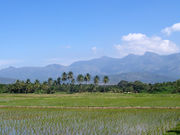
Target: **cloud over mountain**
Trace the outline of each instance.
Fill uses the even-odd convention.
[[[148,37],[147,35],[140,33],[130,33],[130,34],[123,36],[122,37],[122,43],[114,46],[117,50],[119,52],[120,56],[125,56],[129,54],[134,54],[141,55],[148,51],[148,52],[152,52],[163,55],[168,54],[176,53],[179,52],[180,49],[179,48],[176,44],[169,40],[165,40],[160,37],[156,36]]]
[[[162,31],[162,33],[167,34],[165,35],[170,35],[174,32],[180,31],[180,23],[175,23],[177,24],[173,24],[172,26],[164,28]]]

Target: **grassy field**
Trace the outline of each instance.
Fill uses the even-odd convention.
[[[159,135],[163,134],[167,131],[175,127],[180,118],[180,110],[178,109],[117,109],[110,109],[106,110],[102,109],[43,109],[21,108],[18,109],[14,108],[0,108],[0,134],[34,135],[62,135],[66,134],[68,135],[72,134],[77,135],[75,134],[81,135],[79,134],[87,135],[91,134],[96,135],[94,134],[103,135],[141,135]]]
[[[180,107],[180,94],[127,94],[107,93],[84,93],[70,94],[66,94],[60,93],[62,94],[54,94],[50,95],[42,94],[0,94],[0,106],[48,106],[67,107]]]

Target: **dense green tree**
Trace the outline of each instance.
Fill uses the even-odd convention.
[[[9,92],[9,88],[8,85],[4,84],[0,84],[0,93],[8,93]],[[10,85],[9,84],[9,86],[10,86]]]
[[[127,87],[128,87],[129,83],[128,81],[122,80],[118,83],[119,88],[123,90],[123,92],[125,92]]]
[[[175,86],[175,90],[172,92],[175,93],[180,92],[180,79],[176,81]]]
[[[47,92],[49,88],[48,82],[46,81],[45,80],[42,84],[42,88],[43,92],[42,90],[43,93],[47,93]]]
[[[26,93],[34,93],[34,89],[33,84],[29,83],[31,84],[26,85]],[[23,91],[23,93],[24,93],[24,92]]]
[[[31,83],[30,79],[27,79],[25,83],[26,87],[25,89],[25,93],[33,93],[33,85],[31,85]]]
[[[35,92],[39,93],[41,92],[39,92],[41,88],[41,84],[39,80],[36,79],[34,83],[34,88]]]
[[[138,93],[142,91],[143,89],[144,91],[145,85],[140,81],[136,81],[133,83],[135,92],[139,92]]]

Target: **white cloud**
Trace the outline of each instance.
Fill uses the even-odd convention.
[[[92,47],[91,49],[93,52],[94,53],[98,52],[97,51],[97,47]]]
[[[140,33],[131,33],[127,35],[122,37],[122,44],[119,44],[114,46],[118,52],[121,57],[125,56],[129,54],[133,54],[142,55],[147,51],[152,52],[163,55],[175,53],[179,52],[179,49],[176,44],[169,40],[164,40],[160,37],[157,36],[149,37],[144,34]]]
[[[167,35],[171,35],[173,32],[180,31],[180,23],[175,23],[177,24],[173,24],[172,26],[164,28],[162,31],[162,33],[166,34]]]
[[[122,37],[122,40],[127,41],[132,41],[135,40],[133,41],[137,40],[141,40],[145,38],[146,36],[146,35],[139,33],[130,33],[127,35]]]

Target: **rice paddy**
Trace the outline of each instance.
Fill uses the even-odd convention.
[[[112,94],[108,93],[103,95],[98,93],[94,94],[85,93],[75,95],[77,94],[70,95],[66,94],[44,95],[32,95],[34,94],[26,95],[12,95],[8,94],[4,95],[0,95],[0,134],[5,135],[161,135],[165,134],[169,130],[175,128],[180,121],[180,109],[173,109],[159,108],[162,107],[180,107],[179,100],[179,95],[124,95]],[[142,109],[126,108],[118,109],[120,108],[113,109],[113,107],[129,107],[138,107],[136,106],[145,107],[160,107],[155,109]],[[92,108],[94,107],[100,107],[103,105],[108,108],[100,109],[102,108]],[[140,101],[144,101],[144,103],[140,103]],[[90,106],[91,108],[87,108]],[[112,107],[111,109],[108,107]]]
[[[172,109],[168,110],[164,109],[154,109],[148,110],[140,109],[136,109],[130,110],[132,109],[118,110],[112,109],[108,110],[102,109],[103,110],[91,109],[31,109],[23,108],[19,109],[13,108],[0,108],[0,134],[17,135],[19,134],[24,135],[38,135],[42,134],[44,135],[75,134],[73,135],[80,134],[102,134],[127,135],[125,134],[132,135],[138,135],[142,134],[147,135],[147,134],[154,135],[159,135],[164,133],[168,130],[176,126],[177,123],[180,119],[180,110],[176,110]]]

